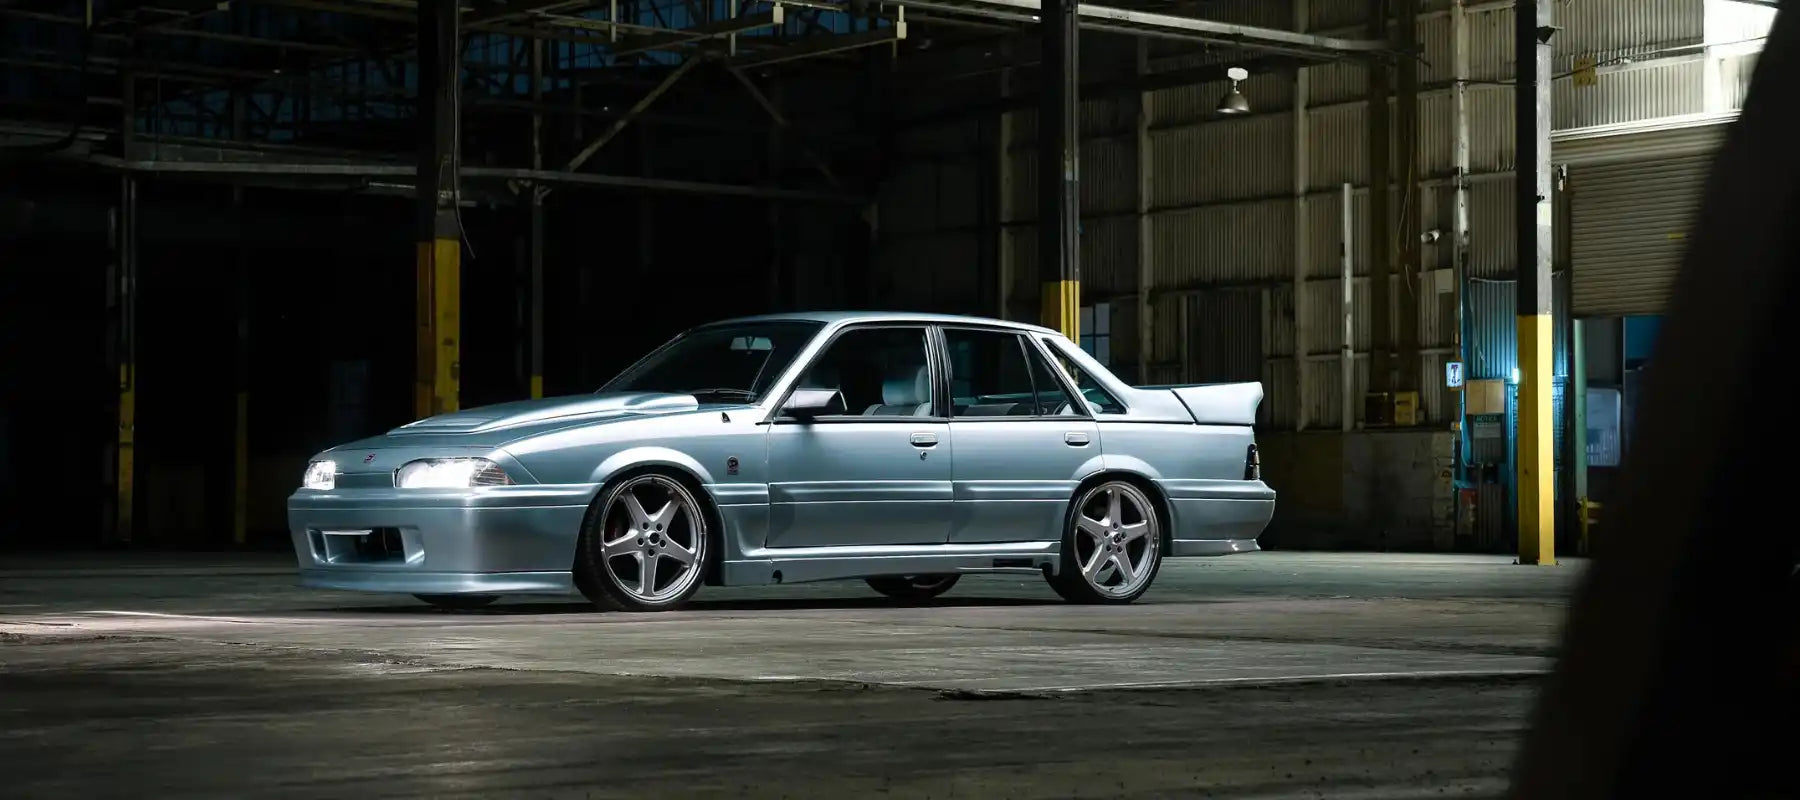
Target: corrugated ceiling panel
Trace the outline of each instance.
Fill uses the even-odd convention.
[[[1138,287],[1137,226],[1135,216],[1083,219],[1080,236],[1080,266],[1084,296],[1098,297],[1102,295],[1119,294],[1136,291]]]
[[[1293,355],[1294,339],[1294,325],[1293,288],[1291,283],[1274,284],[1268,288],[1270,322],[1269,335],[1265,341],[1266,351],[1265,355],[1272,357],[1289,357]]]
[[[1081,101],[1079,113],[1080,134],[1084,139],[1109,136],[1134,130],[1136,121],[1135,98],[1126,97],[1122,98],[1092,98]],[[1026,109],[1015,112],[1013,128],[1013,145],[1027,145],[1036,141],[1037,133],[1037,109]]]
[[[1514,92],[1511,88],[1492,86],[1473,86],[1469,92],[1470,118],[1470,170],[1474,173],[1514,170],[1516,160],[1514,117]]]
[[[1597,86],[1578,86],[1571,80],[1556,81],[1553,87],[1552,109],[1555,128],[1562,129],[1636,121],[1671,116],[1704,112],[1704,65],[1698,58],[1666,64],[1660,64],[1600,74]]]
[[[1556,8],[1556,24],[1563,28],[1554,40],[1557,62],[1578,54],[1612,55],[1645,51],[1702,42],[1704,34],[1704,4],[1699,0],[1583,0],[1579,2],[1560,2]]]
[[[1423,86],[1433,86],[1453,80],[1452,31],[1451,18],[1447,14],[1428,17],[1418,23],[1418,36],[1423,53],[1419,79]]]
[[[1184,298],[1177,294],[1160,294],[1151,301],[1153,346],[1149,359],[1152,363],[1177,363],[1180,357],[1180,305]],[[1181,381],[1180,372],[1171,380],[1164,378],[1170,382]]]
[[[1341,387],[1341,359],[1334,358],[1329,360],[1316,360],[1311,363],[1310,379],[1307,398],[1309,420],[1314,428],[1327,429],[1336,429],[1340,427],[1343,395]],[[1353,397],[1361,398],[1367,392],[1369,359],[1362,353],[1353,358]],[[1361,417],[1359,404],[1353,404],[1353,420],[1360,422]]]
[[[1333,106],[1312,111],[1309,116],[1309,179],[1313,188],[1330,188],[1347,181],[1360,186],[1365,184],[1369,173],[1367,135],[1365,107],[1361,104]]]
[[[1722,59],[1720,67],[1726,107],[1732,109],[1741,109],[1747,97],[1759,54],[1753,53],[1746,55]]]
[[[1296,407],[1299,402],[1295,364],[1290,360],[1272,360],[1264,364],[1262,379],[1266,396],[1258,409],[1258,423],[1277,429],[1290,430],[1294,428]]]
[[[1514,179],[1508,175],[1474,183],[1470,188],[1470,274],[1476,276],[1493,276],[1511,273],[1515,268],[1516,238],[1513,226],[1515,217]]]
[[[1309,196],[1307,204],[1309,249],[1308,254],[1308,271],[1310,277],[1335,277],[1341,273],[1341,244],[1343,240],[1342,207],[1341,191],[1315,193]],[[1368,222],[1368,192],[1358,190],[1352,194],[1353,227],[1350,240],[1354,248],[1353,274],[1367,274],[1370,257]]]
[[[1312,106],[1321,106],[1367,97],[1367,71],[1360,61],[1344,60],[1310,68],[1308,73],[1309,89],[1308,103]]]
[[[1332,29],[1359,23],[1367,18],[1368,3],[1364,0],[1312,0],[1309,4],[1309,20],[1307,29],[1312,31]],[[1269,5],[1281,5],[1276,2]]]
[[[1263,374],[1264,352],[1263,289],[1240,289],[1205,291],[1189,295],[1189,347],[1193,380],[1197,382],[1259,381]]]
[[[1157,286],[1178,287],[1229,281],[1278,279],[1292,274],[1292,202],[1284,200],[1204,207],[1159,213],[1152,215],[1152,237]]]
[[[1136,141],[1134,137],[1093,140],[1082,144],[1079,154],[1080,207],[1083,214],[1102,214],[1134,211],[1136,207],[1137,179],[1137,164]]]
[[[1470,78],[1474,80],[1509,80],[1514,72],[1515,55],[1513,41],[1515,16],[1511,7],[1500,8],[1466,15],[1469,38]]]
[[[1151,133],[1152,163],[1152,207],[1163,208],[1239,198],[1263,197],[1291,190],[1293,178],[1292,149],[1292,116],[1283,114],[1155,131]]]

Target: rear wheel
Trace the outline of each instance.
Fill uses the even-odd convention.
[[[498,599],[498,595],[466,594],[455,594],[453,595],[414,595],[418,599],[435,607],[454,610],[470,610],[484,607],[493,603]]]
[[[876,592],[895,599],[910,601],[919,601],[934,598],[945,593],[958,582],[960,574],[946,574],[871,577],[864,580]]]
[[[680,480],[662,473],[646,473],[625,479],[608,490],[590,512],[585,523],[576,584],[590,600],[605,608],[628,611],[661,611],[681,606],[699,590],[710,553],[708,515],[694,493]]]
[[[1162,533],[1155,506],[1142,489],[1126,481],[1107,481],[1086,490],[1078,496],[1071,509],[1063,538],[1060,571],[1048,579],[1055,591],[1067,601],[1081,603],[1120,604],[1133,602],[1148,589],[1160,568]]]

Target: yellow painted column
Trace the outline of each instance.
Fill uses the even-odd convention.
[[[1518,393],[1518,515],[1520,564],[1555,564],[1554,473],[1553,337],[1552,315],[1548,313],[1518,316],[1518,342],[1520,379]]]
[[[1074,342],[1079,342],[1080,280],[1046,281],[1043,285],[1042,308],[1042,325],[1057,330]]]
[[[415,391],[415,416],[421,418],[457,410],[459,406],[460,374],[460,240],[439,238],[418,244],[416,287],[417,291],[417,371]]]

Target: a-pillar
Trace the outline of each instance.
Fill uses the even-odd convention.
[[[458,7],[453,0],[422,0],[418,4],[420,143],[417,182],[418,232],[416,290],[416,348],[415,416],[420,418],[456,410],[459,406],[460,304],[460,260],[462,240],[458,209],[460,55]]]

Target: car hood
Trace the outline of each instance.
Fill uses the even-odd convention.
[[[416,421],[389,431],[387,436],[396,439],[417,435],[450,434],[480,434],[567,424],[583,424],[612,419],[623,419],[648,415],[698,411],[700,405],[693,395],[673,393],[608,393],[516,401],[485,406],[443,414]]]

